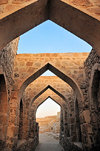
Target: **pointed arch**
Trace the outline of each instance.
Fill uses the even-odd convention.
[[[30,118],[28,118],[28,123],[30,123],[29,125],[30,125],[30,127],[32,127],[33,130],[33,125],[31,123],[34,123],[30,121],[36,121],[36,110],[37,110],[37,107],[36,107],[38,104],[35,105],[34,107],[34,104],[35,104],[35,100],[37,101],[36,99],[37,99],[40,97],[48,90],[49,88],[47,89],[47,87],[46,88],[44,88],[44,90],[39,93],[40,94],[40,96],[39,95],[37,95],[38,97],[35,97],[35,99],[34,98],[32,100],[34,100],[33,105],[31,105],[32,104],[32,102],[30,103],[30,107],[29,107],[29,116]],[[54,93],[60,97],[61,101],[57,101],[56,99],[55,102],[61,106],[62,108],[65,108],[65,105],[62,104],[65,104],[66,102],[62,99],[61,95],[60,96],[58,94],[56,94],[56,92],[52,90],[50,90],[53,91]],[[46,100],[46,98],[53,98],[50,96],[50,94],[46,98],[43,99],[42,102],[39,102],[39,104],[42,104],[43,101],[45,101]],[[41,93],[41,92],[43,92]],[[54,99],[53,100],[54,100]]]
[[[36,99],[39,99],[37,98],[42,96],[41,95],[47,91],[49,89],[59,96],[62,100],[61,101],[63,102],[59,102],[55,101],[63,108],[63,106],[64,104],[66,109],[66,102],[67,104],[65,97],[59,92],[52,87],[50,86],[48,86],[45,88],[33,98],[30,104],[30,107],[29,108],[31,109],[32,105],[34,106]],[[34,113],[36,113],[37,107],[36,107],[34,111]],[[50,95],[46,98],[50,98],[51,96]],[[31,110],[29,110],[31,111],[33,110]],[[46,100],[46,99],[45,98],[45,100]],[[41,102],[41,104],[42,104],[42,103]],[[35,108],[32,108],[33,109]]]
[[[65,97],[59,92],[51,86],[49,85],[46,87],[41,91],[32,99],[31,104],[41,95],[48,89],[50,89],[59,96],[65,101],[66,101]]]
[[[49,70],[55,74],[57,76],[70,85],[75,92],[77,97],[77,99],[82,101],[83,100],[83,96],[81,91],[78,85],[75,81],[76,80],[74,80],[70,77],[66,75],[55,67],[49,63],[48,63],[45,65],[40,69],[24,81],[24,82],[20,88],[19,93],[19,97],[23,96],[22,95],[22,94],[27,86],[41,75],[47,70]]]
[[[36,1],[29,5],[19,10],[4,18],[0,20],[0,50],[4,48],[5,45],[22,34],[38,25],[43,22],[49,19],[53,21],[59,25],[70,31],[74,34],[81,38],[93,46],[93,48],[97,50],[98,54],[100,54],[100,49],[99,51],[100,45],[100,41],[99,43],[100,37],[100,22],[97,20],[88,15],[73,7],[69,5],[61,0],[38,0],[40,1]]]
[[[40,104],[37,105],[36,110],[37,112],[38,107],[42,104],[49,98],[53,100],[55,102],[62,108],[63,108],[62,104],[52,97],[50,96],[49,95],[46,99],[41,101]],[[65,103],[65,102],[64,101],[64,103]]]
[[[38,105],[36,109],[35,114],[37,114],[38,110],[38,108],[42,106],[43,105],[45,105],[42,103],[44,103],[49,100],[46,100],[51,97],[47,97],[47,99],[46,97],[44,101],[44,98]],[[56,105],[60,107],[60,110],[61,110],[62,107],[60,103],[59,105],[59,102],[54,99],[53,100],[51,96],[52,101],[51,99],[51,101],[55,103],[56,103]],[[59,117],[59,134],[60,132],[60,121],[61,121]],[[46,108],[45,109],[44,107],[43,111],[45,111]],[[40,127],[40,132],[41,130],[41,125]],[[47,115],[50,116],[50,115],[51,114]],[[39,122],[37,120],[35,121]],[[45,116],[47,116],[46,114]],[[36,118],[37,119],[37,115]],[[50,124],[49,122],[48,124]],[[50,110],[51,110],[51,109],[50,108]],[[46,107],[46,105],[45,106]],[[60,112],[60,111],[59,111],[59,112]]]
[[[63,106],[59,103],[59,102],[52,98],[53,97],[47,96],[49,97],[45,98],[45,100],[42,100],[38,105],[36,109],[37,110],[39,106],[43,104],[46,100],[50,98],[51,99],[55,102],[61,107]]]

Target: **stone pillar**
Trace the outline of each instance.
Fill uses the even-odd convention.
[[[18,95],[18,91],[12,91],[11,93],[11,97],[9,103],[9,118],[7,132],[7,147],[10,149],[8,150],[13,150],[11,149],[16,148],[18,137],[19,122],[19,104]]]
[[[91,117],[90,119],[90,113],[89,109],[87,109],[83,110],[83,111],[80,115],[81,119],[80,117],[81,121],[80,120],[81,125],[82,139],[82,141],[84,149],[88,150],[89,149],[92,147],[93,141],[93,135],[92,126],[90,122]]]
[[[29,136],[30,138],[34,138],[35,137],[35,133],[36,121],[35,112],[35,108],[33,107],[31,107],[29,117]]]
[[[28,100],[24,99],[23,100],[24,104],[23,105],[23,133],[22,138],[24,139],[28,139],[29,137],[29,129],[30,131],[29,122],[29,105]]]
[[[62,141],[64,136],[64,123],[63,119],[64,121],[63,116],[63,109],[61,107],[60,120],[60,142],[62,145]]]

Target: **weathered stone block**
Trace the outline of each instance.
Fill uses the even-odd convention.
[[[8,2],[8,0],[0,0],[0,5],[5,4],[9,3]]]

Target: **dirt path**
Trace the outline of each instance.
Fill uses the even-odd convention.
[[[35,151],[65,151],[63,149],[57,140],[52,137],[52,136],[45,133],[44,134],[40,134],[40,142]]]

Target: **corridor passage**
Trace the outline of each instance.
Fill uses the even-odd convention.
[[[53,139],[55,138],[51,135],[46,134],[48,133],[42,133],[44,134],[40,134],[39,142],[40,140],[40,142],[35,151],[64,151],[60,144],[59,145],[59,140]]]

